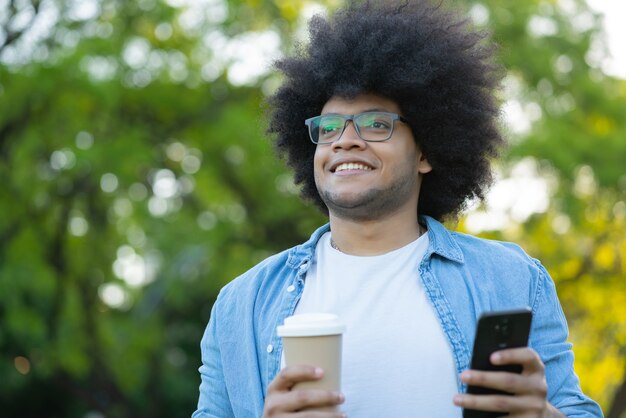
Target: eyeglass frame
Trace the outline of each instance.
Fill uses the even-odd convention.
[[[366,111],[359,113],[350,115],[336,114],[335,113],[320,115],[309,118],[305,120],[305,124],[308,128],[309,139],[316,145],[326,145],[331,144],[339,140],[345,131],[348,122],[351,120],[355,130],[360,139],[367,142],[383,142],[389,140],[393,134],[395,129],[395,122],[398,120],[410,126],[408,120],[402,116],[396,113],[383,111]],[[375,139],[377,140],[366,139],[362,137],[358,125],[354,123],[354,118],[369,113],[383,114],[390,116],[392,124],[388,138],[382,139]],[[314,142],[311,130],[311,123],[315,120],[326,116],[336,116],[341,117],[344,121],[343,128],[337,137],[333,141],[327,142]]]

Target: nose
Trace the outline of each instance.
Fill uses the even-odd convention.
[[[332,144],[333,149],[340,149],[363,148],[365,145],[365,141],[361,139],[357,132],[353,120],[346,121],[346,126],[340,137],[335,141]]]

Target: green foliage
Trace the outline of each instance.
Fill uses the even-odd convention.
[[[489,236],[519,242],[546,265],[555,280],[569,323],[583,389],[616,417],[621,413],[609,408],[613,400],[613,394],[625,378],[624,308],[626,268],[624,233],[626,182],[626,143],[623,139],[626,132],[626,81],[605,76],[600,69],[600,20],[589,10],[584,1],[560,2],[510,2],[486,1],[489,17],[488,26],[501,46],[501,57],[507,70],[504,99],[518,101],[533,123],[527,130],[511,133],[512,143],[508,157],[511,162],[530,156],[540,161],[548,177],[556,179],[550,206],[546,213],[532,217],[523,224],[514,224]]]
[[[100,2],[100,12],[85,21],[71,20],[74,12],[59,1],[60,21],[26,61],[0,67],[0,174],[5,181],[0,191],[0,353],[0,402],[4,415],[85,416],[90,410],[111,417],[188,415],[194,408],[198,392],[199,342],[217,291],[235,276],[273,252],[299,241],[321,220],[311,208],[303,208],[282,164],[274,159],[269,141],[265,140],[261,107],[263,96],[257,87],[234,87],[222,73],[208,82],[202,80],[202,66],[217,52],[203,47],[202,34],[213,30],[233,36],[244,30],[262,30],[274,22],[285,22],[274,4],[261,7],[260,20],[233,19],[253,6],[246,3],[229,2],[229,19],[216,23],[208,13],[191,29],[180,23],[186,9],[155,2]],[[131,43],[149,49],[152,62],[139,65],[127,55]],[[5,43],[3,53],[14,47]]]
[[[197,401],[199,342],[218,291],[226,283],[263,258],[303,240],[323,219],[315,209],[301,203],[288,171],[275,157],[265,134],[263,97],[276,81],[265,74],[242,85],[234,81],[227,41],[255,32],[277,31],[287,50],[305,1],[213,1],[196,8],[174,1],[144,0],[129,2],[99,0],[93,13],[78,10],[76,2],[21,2],[21,10],[9,8],[0,39],[0,264],[0,403],[4,416],[82,417],[93,411],[108,417],[189,415]],[[549,211],[526,222],[488,235],[519,241],[546,264],[555,278],[569,319],[584,388],[606,405],[623,378],[625,338],[623,323],[625,262],[624,223],[624,104],[626,92],[624,81],[606,77],[585,58],[599,25],[580,0],[570,2],[575,11],[570,13],[549,2],[457,2],[476,16],[486,11],[485,27],[493,31],[509,77],[502,99],[519,101],[536,118],[528,130],[511,133],[514,143],[508,156],[511,162],[529,154],[551,166],[559,180]],[[27,40],[30,24],[16,24],[18,14],[40,16],[46,6],[59,10],[58,21],[36,42]],[[536,16],[552,19],[555,31],[540,36],[527,29]],[[576,186],[590,169],[594,188]],[[604,302],[610,297],[616,301],[607,315]],[[573,16],[587,16],[582,27]]]

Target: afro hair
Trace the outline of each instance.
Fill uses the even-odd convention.
[[[494,94],[500,84],[501,68],[493,62],[494,45],[486,41],[486,35],[471,28],[468,21],[426,1],[403,1],[351,2],[328,18],[314,16],[309,23],[310,42],[293,56],[276,61],[276,67],[286,76],[282,85],[268,101],[271,108],[268,132],[274,136],[276,149],[294,171],[294,182],[301,186],[301,197],[314,202],[326,215],[328,211],[317,190],[314,179],[313,162],[316,145],[309,140],[305,119],[319,114],[325,103],[333,96],[352,98],[362,93],[373,93],[395,101],[410,124],[416,142],[432,166],[433,170],[423,176],[417,213],[441,220],[457,217],[471,199],[482,199],[492,180],[491,160],[497,156],[504,142],[498,128],[498,105]]]

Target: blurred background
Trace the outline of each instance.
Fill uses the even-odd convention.
[[[289,173],[273,155],[270,141],[264,135],[266,121],[264,99],[281,81],[269,66],[273,59],[294,50],[296,41],[306,41],[306,21],[311,15],[338,7],[339,1],[234,0],[0,0],[0,377],[0,415],[82,418],[153,417],[185,417],[195,409],[198,392],[199,343],[217,293],[223,285],[266,256],[302,241],[324,220],[315,209],[300,202]],[[554,279],[570,325],[577,369],[584,391],[599,401],[609,418],[625,417],[626,400],[626,64],[611,47],[623,42],[623,1],[546,0],[444,1],[461,10],[477,27],[490,30],[500,46],[499,58],[508,70],[501,94],[503,105],[502,127],[511,145],[498,169],[498,180],[484,204],[476,204],[452,227],[491,238],[516,241],[545,264]]]

